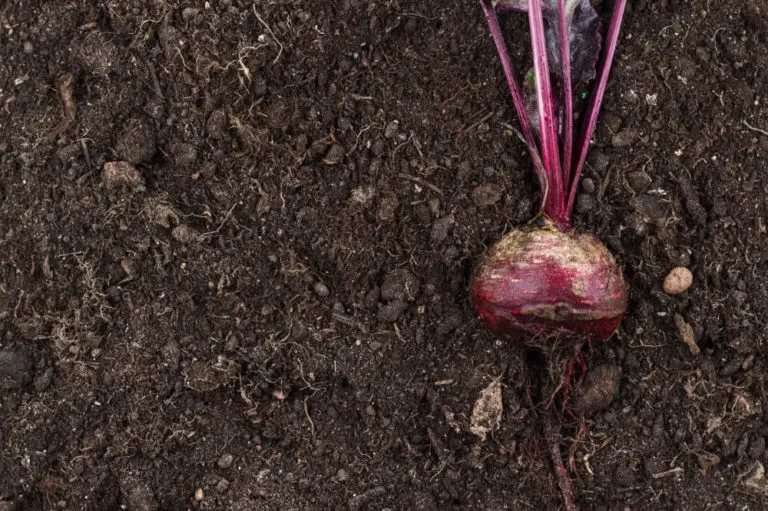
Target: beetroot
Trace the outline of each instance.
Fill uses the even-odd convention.
[[[512,231],[491,249],[477,270],[471,289],[472,299],[483,322],[498,337],[535,345],[549,341],[548,336],[553,333],[569,334],[577,333],[596,341],[607,341],[618,328],[627,307],[627,290],[621,270],[608,250],[592,235],[561,231],[550,224],[546,227]],[[520,331],[532,335],[520,336]]]

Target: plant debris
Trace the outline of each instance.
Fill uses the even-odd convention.
[[[488,434],[492,432],[500,423],[503,409],[500,378],[499,376],[491,382],[486,388],[482,390],[473,408],[470,426],[470,431],[484,442]]]

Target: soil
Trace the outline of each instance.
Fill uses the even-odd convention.
[[[481,9],[473,1],[146,1],[2,0],[0,15],[0,510],[347,509],[556,509],[562,502],[535,412],[526,398],[525,356],[491,336],[477,320],[466,292],[473,268],[488,246],[536,214],[536,184],[524,147],[509,128],[517,123]],[[598,235],[615,254],[632,289],[629,313],[615,339],[586,352],[589,367],[608,366],[620,385],[619,393],[584,390],[583,395],[605,395],[579,428],[564,424],[561,442],[583,509],[754,509],[768,505],[765,378],[768,360],[761,352],[768,334],[766,158],[768,137],[768,11],[751,0],[636,0],[631,4],[574,223]],[[469,431],[474,400],[500,376],[502,385],[502,421],[483,441]],[[675,265],[692,269],[693,286],[678,296],[664,295],[661,282]],[[504,24],[511,35],[523,33],[527,20],[516,16]],[[516,59],[525,60],[525,38],[512,36]]]

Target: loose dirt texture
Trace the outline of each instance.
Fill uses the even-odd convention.
[[[474,1],[106,1],[102,2],[3,0],[0,8],[0,509],[362,509],[537,509],[558,507],[561,498],[534,413],[527,401],[523,357],[482,329],[467,298],[470,273],[486,247],[536,213],[535,180],[524,148],[506,126],[516,126],[503,76],[480,9]],[[629,312],[616,338],[589,353],[589,364],[619,366],[621,387],[613,403],[591,414],[584,429],[564,428],[563,453],[573,446],[572,469],[583,509],[731,509],[766,505],[765,341],[768,327],[766,161],[768,131],[768,14],[751,1],[639,0],[631,4],[574,223],[602,238],[624,268],[631,290]],[[469,431],[469,418],[480,391],[502,375],[502,424],[483,442]],[[694,286],[670,298],[660,288],[671,267],[690,266]],[[691,326],[698,356],[680,338],[674,314]],[[527,42],[514,36],[516,58],[525,62]],[[523,33],[525,17],[509,21],[509,33]]]

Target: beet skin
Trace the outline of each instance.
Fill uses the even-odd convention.
[[[621,322],[627,307],[628,293],[621,269],[605,246],[594,235],[560,231],[551,225],[544,228],[512,231],[491,249],[477,269],[471,287],[472,298],[481,320],[497,337],[513,340],[523,339],[526,344],[540,345],[544,342],[555,342],[553,336],[557,334],[575,334],[584,340],[605,341],[613,335]],[[534,336],[519,336],[520,332],[526,332]]]

